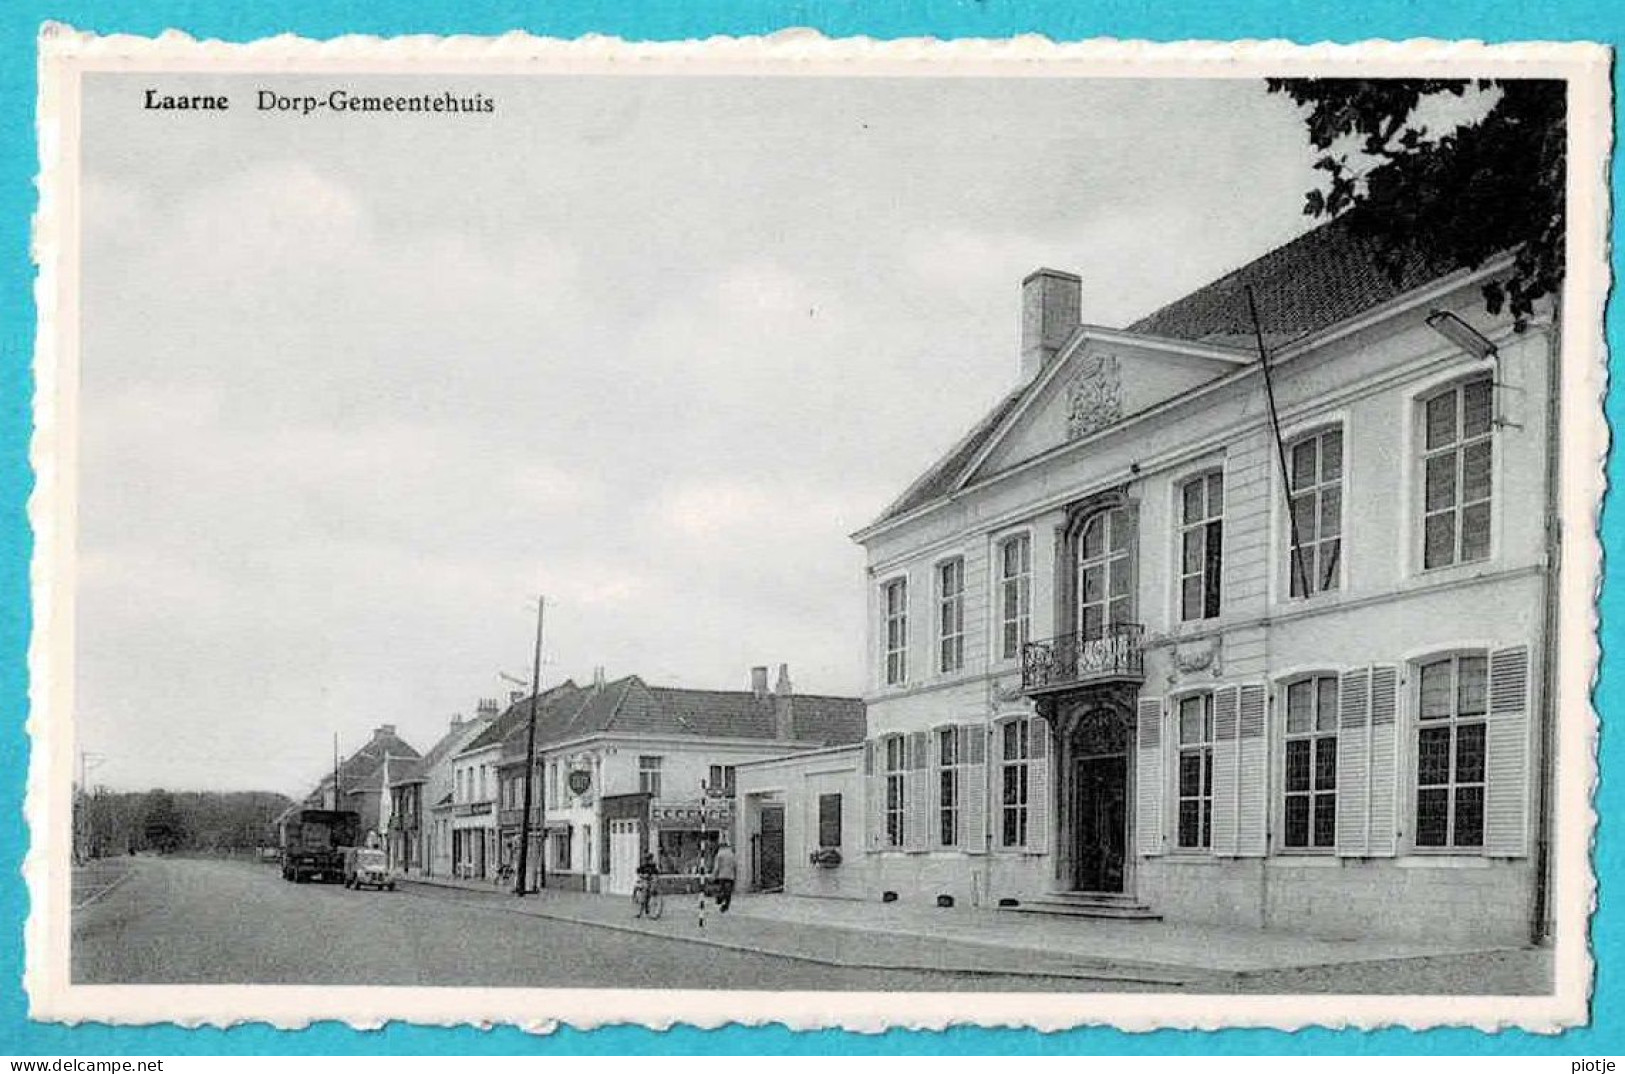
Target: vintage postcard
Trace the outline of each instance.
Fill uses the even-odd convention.
[[[662,45],[524,38],[224,42],[94,36],[53,25],[42,32],[34,618],[27,982],[34,1019],[134,1023],[669,1025],[1153,1027],[1459,1025],[1555,1030],[1588,1021],[1599,543],[1610,54],[1587,44],[1189,44],[830,40],[811,33]]]

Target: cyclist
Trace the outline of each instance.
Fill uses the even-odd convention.
[[[646,852],[637,868],[637,917],[644,917],[649,910],[651,895],[654,891],[655,879],[659,871],[654,856]]]

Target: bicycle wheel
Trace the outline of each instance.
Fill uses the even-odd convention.
[[[663,913],[664,905],[664,896],[657,890],[650,892],[648,903],[648,916],[652,919],[659,919]]]

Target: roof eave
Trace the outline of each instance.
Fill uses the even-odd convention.
[[[1416,307],[1428,304],[1447,294],[1505,271],[1515,261],[1513,255],[1504,255],[1473,269],[1461,269],[1378,304],[1359,314],[1300,337],[1270,353],[1272,363],[1286,361]],[[850,536],[860,545],[927,517],[959,497],[1086,441],[1075,441],[1045,452],[1010,470],[973,484],[957,484],[953,490],[902,515],[880,520]],[[1235,361],[1242,352],[1184,341],[1105,329],[1117,337],[1146,346],[1156,341],[1170,350],[1194,353],[1193,347],[1216,353],[1208,355]],[[1099,431],[1097,435],[1110,435],[1139,422],[1182,400],[1184,396],[1149,407]],[[1199,387],[1198,391],[1219,387],[1256,364],[1251,360]],[[1037,384],[1061,364],[1059,355],[1032,384]],[[1030,396],[1010,414],[1011,419],[1025,411]],[[983,459],[975,459],[966,467],[965,474],[972,473]],[[1001,427],[990,440],[990,446],[1005,429]],[[1070,353],[1074,344],[1069,343],[1065,353]]]

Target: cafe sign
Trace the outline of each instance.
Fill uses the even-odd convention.
[[[716,802],[697,802],[651,805],[650,818],[655,825],[671,828],[727,828],[732,822],[732,805],[729,801]]]

